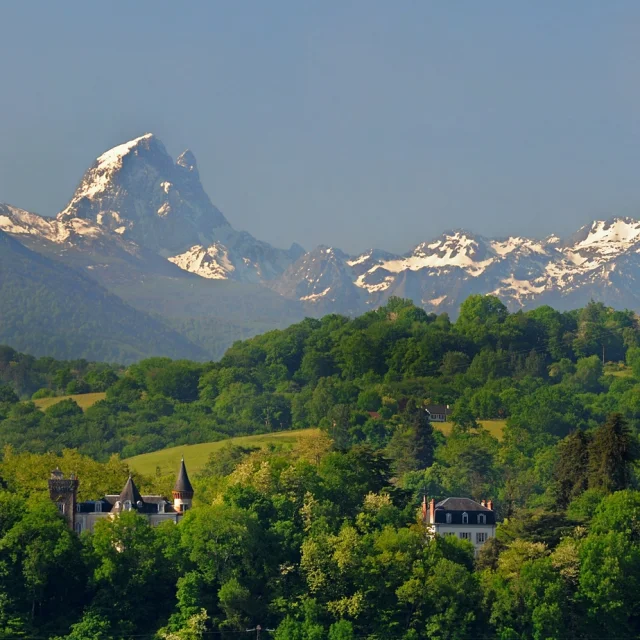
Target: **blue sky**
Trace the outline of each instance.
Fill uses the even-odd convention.
[[[65,205],[86,167],[105,149],[148,131],[156,133],[174,156],[188,146],[195,153],[206,190],[233,225],[282,247],[296,240],[308,248],[323,242],[353,252],[374,246],[400,252],[447,229],[462,227],[488,235],[569,233],[596,217],[640,214],[640,2],[630,1],[447,2],[366,0],[201,2],[40,2],[7,0],[0,5],[0,200],[51,216]]]

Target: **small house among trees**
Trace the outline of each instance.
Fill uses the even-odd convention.
[[[431,422],[447,422],[452,412],[449,405],[429,404],[425,408]]]

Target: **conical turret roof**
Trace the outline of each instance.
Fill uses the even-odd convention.
[[[138,502],[142,502],[142,497],[138,489],[135,484],[131,475],[130,475],[123,489],[118,498],[118,500],[121,504],[127,501],[131,502],[132,506],[136,506]]]
[[[180,468],[175,485],[173,491],[176,492],[193,493],[194,491],[188,476],[184,460],[182,457]]]

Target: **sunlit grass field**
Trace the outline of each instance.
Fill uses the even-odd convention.
[[[506,424],[506,420],[477,420],[491,435],[499,440],[502,438],[504,428]],[[450,421],[445,423],[432,423],[434,427],[446,435],[450,435],[453,425]]]
[[[271,444],[281,444],[293,446],[302,438],[314,436],[319,433],[319,429],[308,429],[304,430],[278,432],[249,436],[241,436],[213,442],[173,447],[129,458],[127,462],[134,471],[146,475],[155,475],[158,466],[163,475],[175,471],[183,454],[187,462],[190,473],[197,473],[206,463],[210,454],[229,444],[248,447],[265,447]],[[506,420],[486,420],[479,423],[493,436],[501,439]],[[434,428],[438,429],[446,435],[450,434],[453,424],[448,423],[433,423]]]
[[[235,437],[213,442],[173,447],[133,457],[126,460],[133,471],[146,475],[155,475],[156,469],[160,468],[162,474],[174,473],[179,465],[181,457],[184,455],[190,474],[195,474],[205,465],[211,453],[230,444],[247,447],[266,447],[270,444],[280,444],[293,446],[302,438],[313,436],[319,433],[319,429],[308,429],[304,430],[276,432],[267,434]]]
[[[63,400],[72,399],[84,410],[101,400],[105,399],[106,393],[104,392],[99,392],[95,393],[91,393],[44,398],[37,399],[33,401],[39,409],[44,410],[58,403]]]

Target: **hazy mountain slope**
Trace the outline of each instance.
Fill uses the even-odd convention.
[[[206,359],[206,353],[160,321],[128,305],[87,277],[66,266],[31,251],[0,230],[0,342],[36,355],[49,355],[54,357],[99,359],[109,361],[129,362],[153,355]]]
[[[286,299],[267,288],[256,284],[227,281],[207,280],[191,274],[184,274],[181,278],[149,275],[142,279],[132,279],[111,284],[110,290],[134,307],[155,314],[215,357],[220,357],[234,341],[247,338],[275,328],[283,328],[303,318],[302,303]]]

